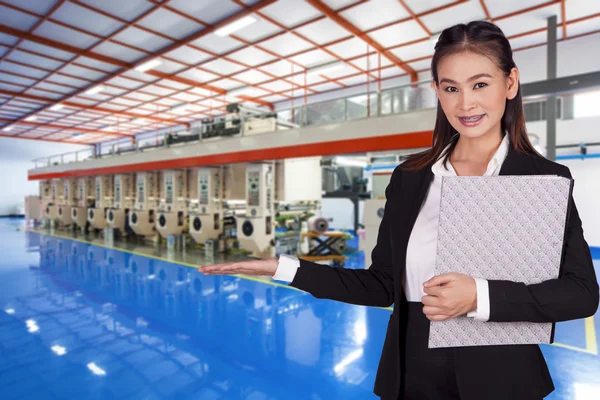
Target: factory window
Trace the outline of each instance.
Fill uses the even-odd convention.
[[[583,93],[574,95],[574,118],[580,118],[600,116],[600,107],[597,106],[600,102],[600,90],[595,92]]]
[[[542,101],[530,102],[524,104],[524,109],[525,119],[527,122],[542,121],[546,120],[546,100]],[[563,103],[562,98],[557,98],[556,111],[556,115],[557,119],[562,119],[562,107]]]

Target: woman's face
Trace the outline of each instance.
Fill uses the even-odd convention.
[[[501,128],[501,120],[504,114],[507,99],[512,99],[516,96],[518,89],[518,70],[514,67],[508,77],[488,58],[481,55],[469,52],[462,52],[445,57],[438,65],[438,73],[439,85],[433,85],[436,91],[442,108],[448,120],[460,135],[470,138],[476,138],[489,133],[494,134],[499,133]]]

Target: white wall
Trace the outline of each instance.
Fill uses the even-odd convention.
[[[570,169],[575,181],[573,196],[581,219],[584,232],[584,236],[590,246],[595,247],[600,247],[600,159],[591,158],[593,159],[575,160],[558,160],[559,163],[565,165]],[[600,153],[600,149],[598,147],[596,153]]]
[[[569,167],[575,181],[574,191],[573,195],[581,218],[586,239],[591,246],[600,247],[600,159],[593,159],[562,160],[558,159],[557,162]],[[581,118],[570,120],[557,120],[557,145],[600,142],[600,116],[598,117]],[[528,133],[535,133],[539,135],[542,148],[546,146],[546,122],[531,122],[527,124]],[[571,149],[557,149],[557,156],[575,154],[579,154],[579,148]],[[600,146],[588,147],[588,154],[600,153]]]
[[[0,201],[0,216],[12,214],[23,214],[24,204],[24,196],[39,193],[39,181],[27,181],[27,173],[29,169],[33,168],[32,160],[41,157],[81,150],[90,148],[87,146],[83,146],[48,142],[24,140],[7,138],[0,138],[0,186],[1,190]]]

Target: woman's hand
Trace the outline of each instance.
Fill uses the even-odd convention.
[[[276,257],[263,259],[238,262],[234,262],[222,264],[216,264],[200,267],[199,266],[198,271],[203,273],[206,275],[230,275],[241,274],[250,275],[267,276],[271,277],[275,275],[278,265],[278,258]]]
[[[428,281],[423,283],[426,296],[422,297],[423,311],[429,320],[434,321],[441,321],[453,318],[469,313],[477,308],[477,289],[475,280],[468,275],[456,273],[448,273],[434,277]]]

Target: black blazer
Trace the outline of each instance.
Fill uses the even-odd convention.
[[[373,392],[384,399],[397,399],[399,395],[401,371],[400,336],[400,319],[402,315],[403,288],[401,282],[409,237],[433,177],[431,166],[415,172],[405,171],[400,164],[394,171],[386,191],[386,202],[384,215],[379,228],[377,243],[372,253],[372,263],[369,269],[357,270],[330,267],[302,260],[295,277],[290,285],[310,293],[314,296],[359,305],[388,307],[394,303],[394,310],[391,314]],[[518,321],[555,322],[584,318],[594,315],[599,305],[599,289],[588,244],[585,240],[578,212],[571,196],[571,203],[560,278],[528,286],[519,282],[489,280],[490,322]],[[489,346],[454,348],[455,366],[462,400],[519,400],[539,399],[554,391],[554,386],[539,345],[519,345],[515,346]],[[499,175],[557,175],[572,178],[568,168],[544,158],[517,152],[511,144]]]

